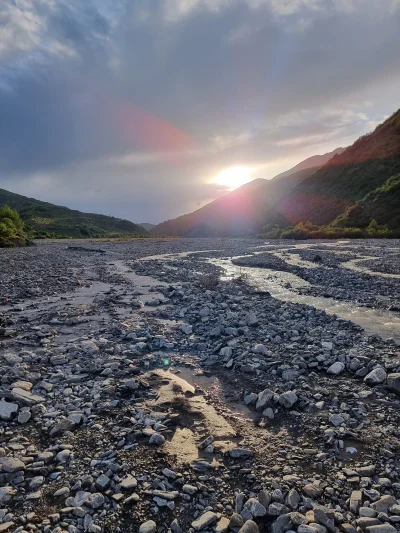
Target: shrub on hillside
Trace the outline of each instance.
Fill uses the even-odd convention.
[[[7,206],[0,207],[0,247],[5,247],[22,246],[28,244],[28,238],[24,228],[24,224],[17,211],[14,210]]]

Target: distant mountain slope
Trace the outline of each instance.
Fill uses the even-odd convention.
[[[286,171],[279,174],[272,179],[278,180],[290,175],[301,172],[308,171],[311,169],[317,170],[327,163],[334,155],[340,154],[346,149],[341,147],[322,155],[317,155],[309,157],[292,168]],[[307,174],[310,175],[310,173]]]
[[[82,238],[89,237],[144,237],[149,235],[145,229],[140,226],[129,221],[105,215],[86,213],[30,198],[4,190],[0,188],[0,206],[7,205],[16,210],[27,225],[33,229],[36,237],[42,237],[46,236]]]
[[[140,226],[146,230],[147,231],[149,231],[155,227],[155,224],[147,223],[140,223],[139,226]]]
[[[358,139],[355,143],[340,154],[335,156],[325,165],[299,184],[287,195],[280,200],[275,207],[275,211],[267,214],[266,223],[283,227],[301,222],[311,222],[318,225],[324,225],[332,222],[349,207],[359,200],[363,199],[365,195],[384,185],[387,180],[400,172],[400,109],[371,133]]]
[[[250,182],[193,212],[162,223],[154,227],[150,232],[156,235],[183,236],[245,235],[255,231],[262,226],[267,212],[274,211],[273,205],[299,183],[308,177],[335,154],[344,150],[340,148],[328,154],[311,157],[284,173],[280,174],[271,180],[257,179]]]

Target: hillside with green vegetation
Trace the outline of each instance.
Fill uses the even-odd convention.
[[[129,221],[105,215],[86,213],[30,198],[4,190],[0,188],[0,206],[8,205],[17,211],[33,238],[132,238],[149,236],[147,231],[142,227]]]
[[[374,132],[359,139],[351,146],[339,154],[334,156],[329,162],[295,187],[288,195],[280,199],[272,212],[268,212],[264,223],[274,226],[283,227],[309,222],[319,226],[331,224],[334,220],[370,193],[385,185],[388,179],[400,173],[400,110],[376,128]]]
[[[0,207],[0,248],[5,247],[25,246],[29,243],[28,236],[25,230],[24,224],[17,211],[14,210],[7,206]]]
[[[367,194],[363,199],[349,208],[332,223],[333,226],[345,228],[352,227],[366,228],[370,224],[371,220],[375,220],[378,225],[386,225],[389,230],[400,229],[400,174],[399,174],[388,179],[384,185]]]

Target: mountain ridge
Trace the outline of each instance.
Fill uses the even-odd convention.
[[[49,237],[86,238],[90,237],[99,238],[112,238],[145,237],[149,234],[144,228],[127,220],[95,213],[87,213],[46,202],[8,191],[0,188],[0,206],[8,206],[16,210],[32,233],[34,238],[44,238]]]

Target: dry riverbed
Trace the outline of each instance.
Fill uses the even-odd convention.
[[[186,239],[121,242],[41,242],[34,248],[0,251],[0,532],[91,533],[267,532],[330,533],[394,533],[400,529],[400,388],[399,241],[280,242],[245,239]]]

